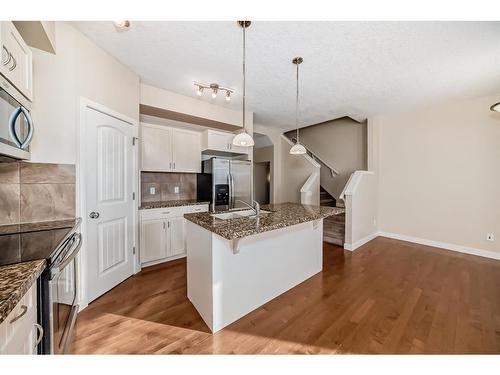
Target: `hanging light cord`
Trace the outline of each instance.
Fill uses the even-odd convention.
[[[243,23],[243,72],[243,114],[242,118],[243,122],[243,131],[246,132],[245,121],[245,106],[246,86],[246,81],[245,83],[246,78],[246,74],[245,55],[245,48],[246,50],[245,43],[245,37],[246,25],[244,20]]]
[[[299,135],[298,118],[299,98],[299,64],[296,64],[296,82],[297,80],[296,89],[296,105],[295,118],[296,128],[297,144],[300,143],[299,140]]]

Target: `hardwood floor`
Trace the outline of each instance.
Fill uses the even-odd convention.
[[[500,261],[471,256],[385,238],[377,238],[353,253],[331,244],[324,244],[324,268],[322,272],[249,314],[216,334],[212,335],[186,296],[186,265],[184,259],[149,268],[127,280],[94,302],[78,316],[72,349],[73,353],[188,353],[192,354],[209,353],[500,353]]]

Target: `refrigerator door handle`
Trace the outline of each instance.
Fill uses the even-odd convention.
[[[234,208],[233,205],[233,198],[234,190],[233,179],[231,173],[229,173],[228,176],[229,193],[228,208],[230,209]]]

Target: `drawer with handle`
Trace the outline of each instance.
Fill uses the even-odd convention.
[[[43,337],[43,329],[37,322],[36,287],[36,282],[21,299],[14,308],[0,325],[0,354],[36,354],[38,345]]]

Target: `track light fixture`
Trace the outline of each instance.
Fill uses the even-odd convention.
[[[490,108],[491,111],[500,112],[500,102],[493,104]]]
[[[204,90],[206,89],[211,91],[211,98],[216,99],[219,91],[225,92],[225,100],[230,102],[231,96],[234,92],[234,90],[230,88],[223,87],[216,83],[207,84],[196,82],[194,82],[195,87],[197,87],[196,93],[199,97],[203,96]]]

